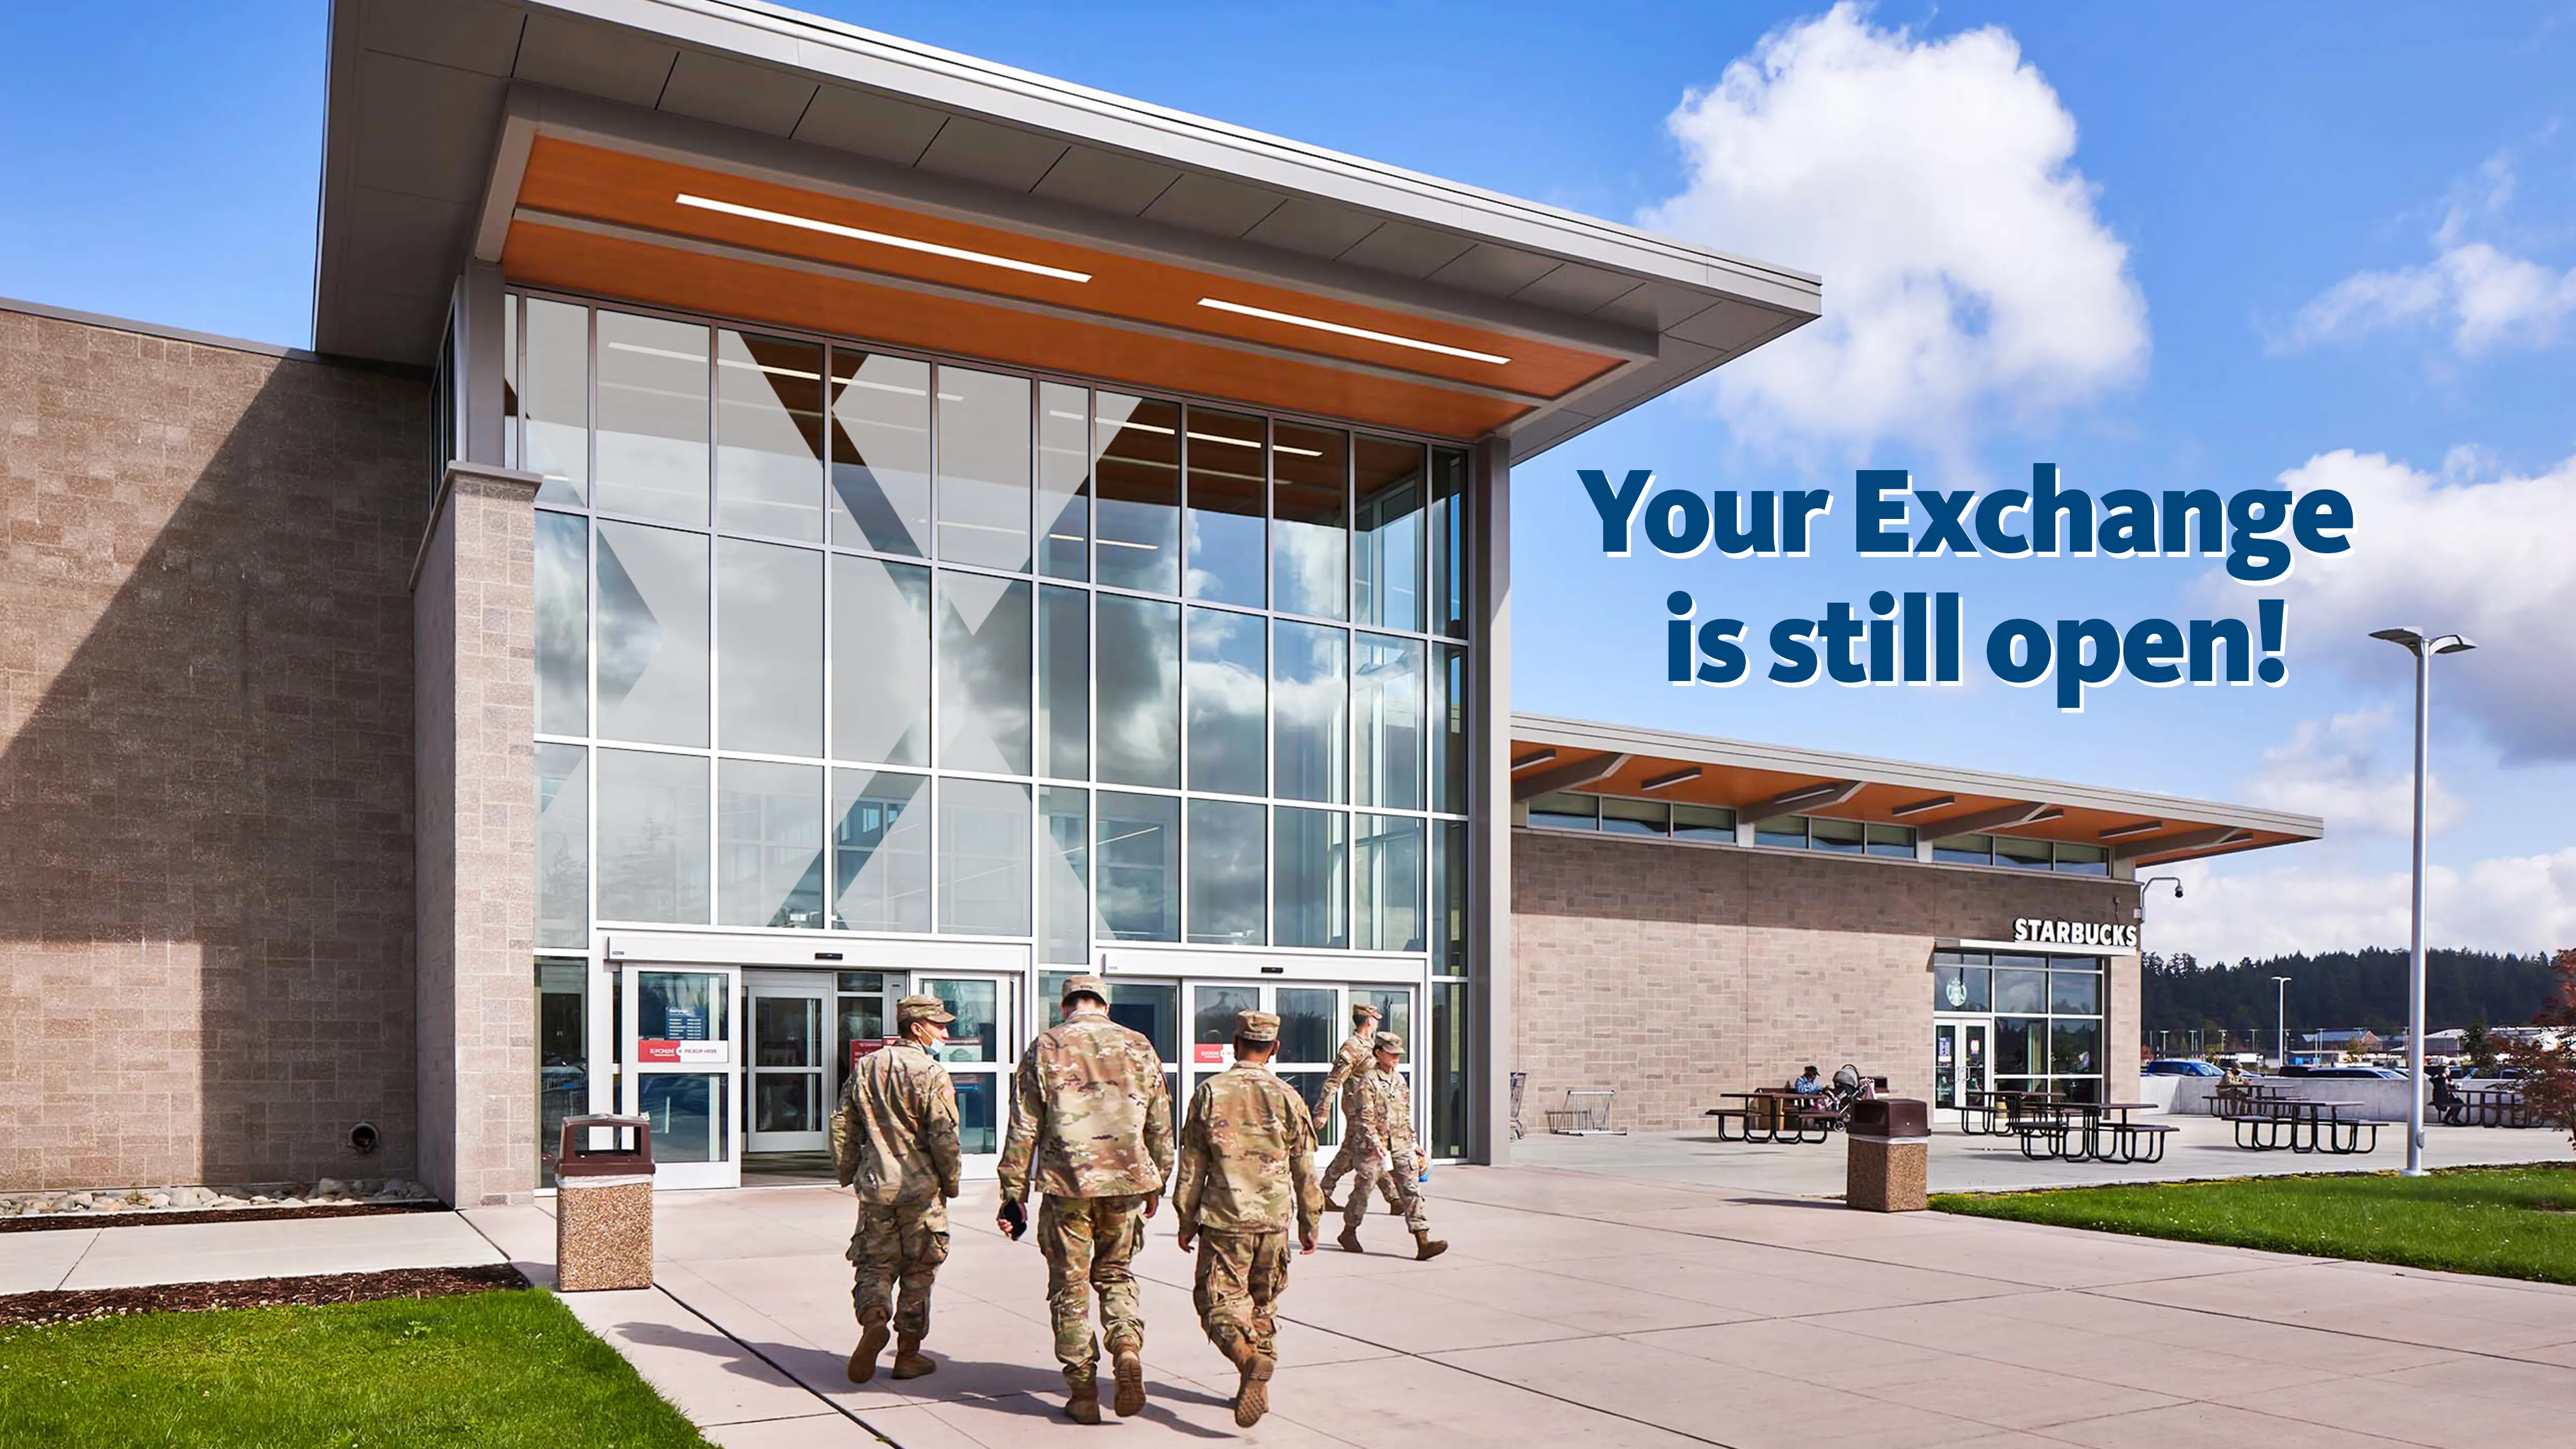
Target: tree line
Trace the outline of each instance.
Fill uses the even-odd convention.
[[[2406,1030],[2408,953],[2397,949],[2375,948],[2204,964],[2189,953],[2142,956],[2142,1014],[2150,1044],[2160,1029],[2176,1035],[2201,1030],[2204,1048],[2214,1049],[2221,1030],[2242,1050],[2248,1041],[2267,1051],[2275,1038],[2275,976],[2288,976],[2286,1015],[2291,1038],[2320,1029],[2364,1028],[2384,1036]],[[2427,1031],[2471,1025],[2526,1025],[2549,1002],[2556,981],[2546,954],[2519,955],[2452,949],[2427,950]]]

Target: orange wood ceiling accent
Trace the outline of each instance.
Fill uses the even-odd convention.
[[[517,200],[521,206],[1152,322],[1221,338],[1232,338],[1550,398],[1558,397],[1622,363],[1615,357],[1224,276],[541,135],[534,142]],[[1079,283],[679,205],[682,193],[1090,274],[1091,282]],[[1204,296],[1507,357],[1505,366],[1464,359],[1199,307]]]
[[[1196,343],[871,283],[729,259],[521,221],[511,225],[504,247],[503,270],[514,281],[1030,368],[1086,376],[1135,387],[1238,400],[1251,405],[1468,440],[1485,436],[1528,410],[1519,404],[1441,388],[1350,373],[1320,361],[1310,363],[1239,351],[1215,341]]]

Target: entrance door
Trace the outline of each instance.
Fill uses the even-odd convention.
[[[1244,1010],[1268,1010],[1281,1016],[1280,1051],[1273,1061],[1273,1071],[1312,1106],[1348,1030],[1351,1005],[1364,1000],[1380,1007],[1383,1026],[1407,1040],[1407,1054],[1400,1072],[1410,1087],[1416,1080],[1411,1060],[1420,1043],[1413,1030],[1413,989],[1405,987],[1209,982],[1190,984],[1191,1043],[1182,1098],[1175,1103],[1176,1114],[1186,1111],[1186,1094],[1207,1077],[1231,1065],[1231,1042],[1237,1013]],[[1323,1103],[1316,1122],[1320,1144],[1338,1144],[1341,1126],[1335,1103]],[[1417,1132],[1423,1127],[1418,1093],[1414,1093]]]
[[[821,1152],[828,1150],[826,1122],[833,1105],[834,1076],[826,1029],[833,980],[827,972],[753,972],[746,981],[749,1040],[746,1093],[749,1123],[744,1146],[750,1153]]]
[[[1991,1089],[1991,1018],[1935,1020],[1934,1107],[1955,1122],[1970,1099]]]
[[[645,1117],[650,1122],[658,1188],[738,1187],[740,1179],[736,1077],[740,1057],[734,1008],[738,970],[728,966],[626,964],[619,982],[622,1112]]]
[[[1010,1091],[1008,1076],[1014,1067],[1022,1029],[1017,1014],[1017,976],[971,976],[918,972],[911,975],[908,993],[936,997],[956,1019],[949,1024],[949,1041],[939,1054],[951,1074],[957,1093],[961,1155],[985,1161],[970,1164],[970,1171],[987,1171],[1000,1152]]]

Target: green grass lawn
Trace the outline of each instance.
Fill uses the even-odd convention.
[[[1949,1212],[2302,1254],[2561,1283],[2576,1283],[2576,1165],[2450,1169],[2411,1179],[2392,1174],[2256,1178],[2215,1182],[2108,1186],[1994,1194],[1943,1194],[1931,1206]]]
[[[706,1441],[611,1348],[589,1334],[550,1293],[526,1290],[327,1306],[146,1314],[40,1327],[0,1326],[0,1439],[58,1449],[80,1446],[402,1446],[682,1446],[705,1449]]]

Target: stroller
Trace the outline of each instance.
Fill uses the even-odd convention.
[[[1863,1075],[1855,1064],[1847,1063],[1836,1070],[1822,1102],[1833,1114],[1827,1130],[1841,1129],[1848,1126],[1853,1104],[1877,1097],[1878,1079]]]

